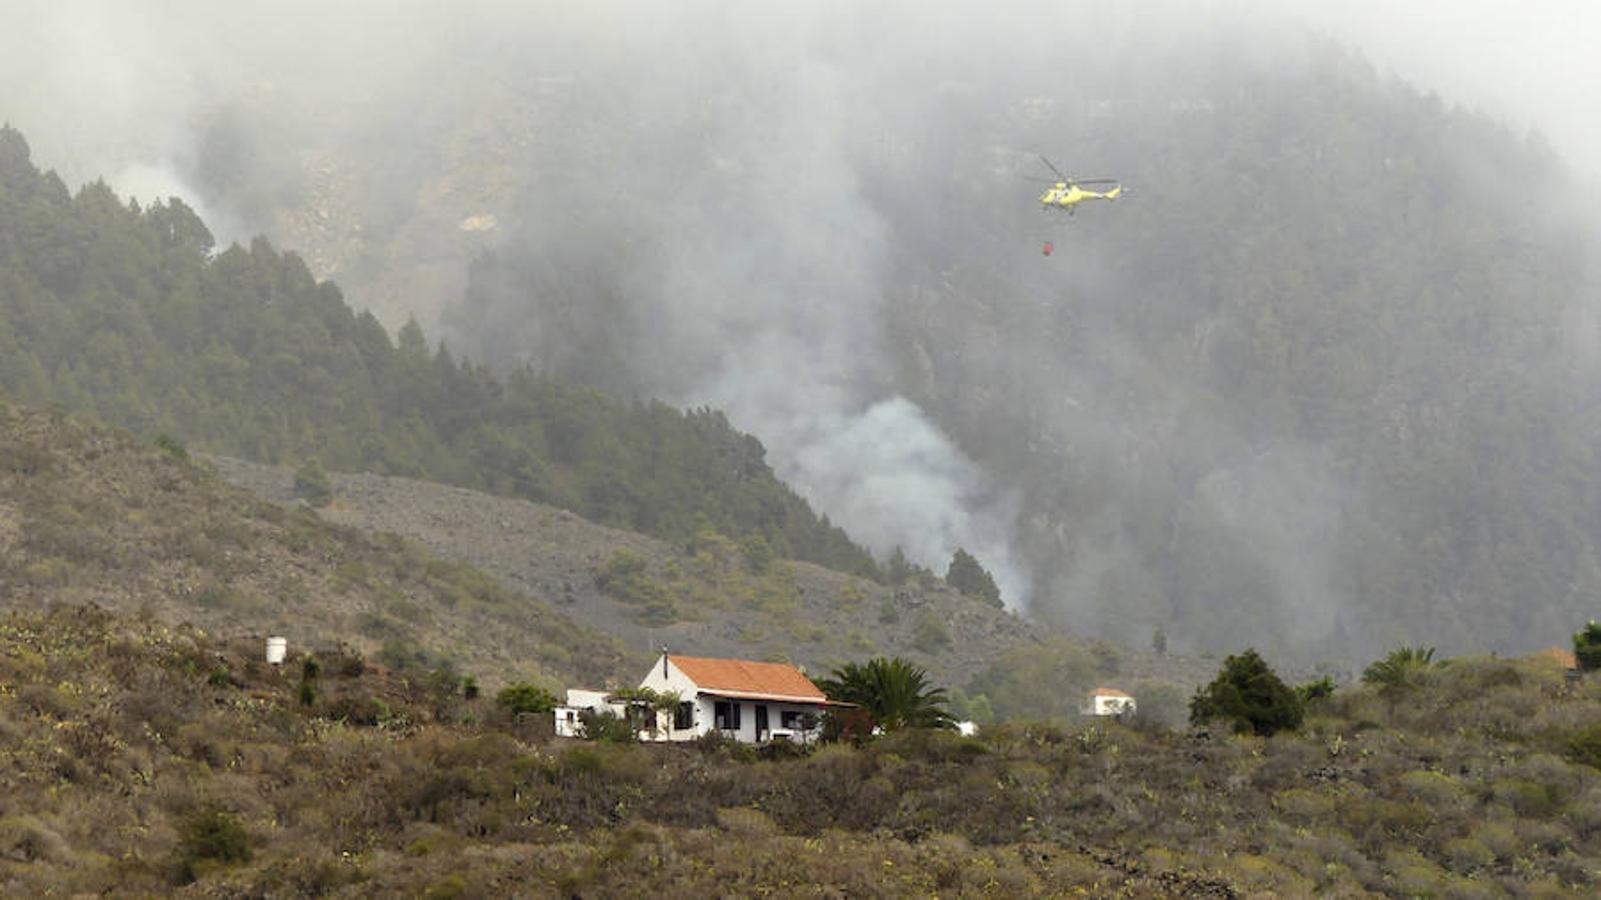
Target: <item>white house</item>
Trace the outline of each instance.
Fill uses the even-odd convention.
[[[682,699],[675,710],[661,715],[656,740],[688,741],[716,730],[745,743],[761,743],[773,740],[810,741],[816,736],[821,715],[832,704],[801,670],[790,664],[680,656],[664,653],[639,686],[661,693],[674,692]]]
[[[639,685],[641,689],[675,694],[681,699],[674,709],[658,713],[656,730],[640,729],[640,740],[689,741],[715,730],[744,743],[763,743],[774,740],[809,742],[817,736],[822,715],[832,704],[801,670],[790,664],[679,656],[664,653]],[[555,734],[566,737],[582,737],[581,713],[587,710],[609,712],[620,717],[628,715],[628,702],[618,699],[615,692],[568,689],[566,704],[555,710]]]
[[[1088,693],[1086,705],[1080,710],[1084,715],[1095,716],[1116,716],[1135,713],[1136,707],[1135,698],[1124,692],[1113,688],[1099,687]]]
[[[567,689],[566,703],[554,710],[555,722],[555,735],[565,737],[582,737],[582,725],[579,718],[582,712],[591,710],[608,711],[615,715],[622,716],[625,710],[623,705],[609,701],[610,692],[580,689]]]

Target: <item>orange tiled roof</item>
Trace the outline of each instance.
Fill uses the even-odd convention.
[[[1106,687],[1099,687],[1090,692],[1092,696],[1100,696],[1118,698],[1125,698],[1132,699],[1131,695],[1118,689]]]
[[[770,663],[739,660],[703,658],[669,655],[669,660],[702,690],[712,693],[759,697],[792,698],[825,703],[826,696],[795,666],[784,663]]]

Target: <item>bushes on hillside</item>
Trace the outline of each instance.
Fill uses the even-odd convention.
[[[1253,648],[1239,655],[1228,657],[1216,679],[1192,698],[1190,708],[1192,725],[1223,719],[1231,722],[1236,732],[1269,736],[1282,730],[1294,730],[1300,726],[1304,714],[1301,699],[1267,665]]]

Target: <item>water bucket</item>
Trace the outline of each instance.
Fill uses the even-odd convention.
[[[287,649],[287,641],[285,637],[267,637],[266,648],[266,662],[271,665],[281,665],[285,660]]]

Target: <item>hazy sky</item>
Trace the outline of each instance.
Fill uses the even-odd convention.
[[[379,87],[388,74],[361,65],[362,56],[411,44],[410,52],[448,52],[471,34],[462,22],[503,20],[505,34],[540,26],[541,20],[572,18],[566,3],[465,3],[466,11],[441,17],[431,4],[410,2],[278,3],[244,7],[173,0],[135,5],[111,0],[2,1],[0,13],[0,116],[22,127],[61,166],[76,175],[78,160],[104,156],[109,169],[120,146],[158,142],[186,127],[185,107],[249,69],[279,64],[281,73],[299,71],[313,54],[325,56],[314,67],[333,85]],[[1601,170],[1601,117],[1595,114],[1594,92],[1601,80],[1601,7],[1584,0],[1295,0],[1220,0],[1211,3],[1139,4],[1152,30],[1186,18],[1201,21],[1237,14],[1267,20],[1291,15],[1358,47],[1378,65],[1443,96],[1505,118],[1517,128],[1538,127],[1574,162],[1593,174]],[[885,15],[856,17],[884,29],[884,40],[893,41],[895,16],[912,14],[956,22],[964,13],[930,2],[888,7]],[[1028,2],[986,7],[984,19],[1059,20],[1061,5]],[[1117,5],[1088,3],[1073,13],[1086,29],[1095,29],[1099,7],[1110,17]],[[637,7],[617,5],[628,21],[655,18],[648,31],[670,30],[676,17],[641,16]],[[70,150],[64,145],[74,122],[103,146]],[[114,137],[89,123],[92,119],[143,133]],[[637,31],[618,18],[619,33]]]
[[[1302,0],[1297,9],[1307,22],[1360,48],[1381,71],[1391,71],[1420,87],[1440,93],[1443,99],[1480,109],[1519,129],[1538,128],[1578,168],[1591,177],[1601,176],[1601,118],[1596,95],[1601,82],[1601,7],[1585,0],[1406,0],[1400,3],[1383,0]]]

